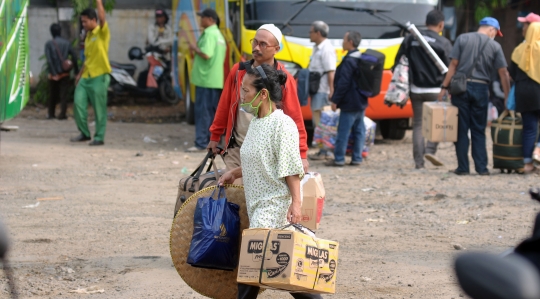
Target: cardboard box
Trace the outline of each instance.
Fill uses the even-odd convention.
[[[259,282],[263,253],[270,229],[247,229],[242,232],[241,251],[238,271],[237,282],[250,285],[259,286]],[[272,258],[272,255],[268,254],[266,258]]]
[[[318,229],[321,220],[325,198],[325,190],[323,184],[321,175],[318,173],[309,172],[304,177],[301,183],[303,190],[303,199],[301,213],[302,211],[302,219],[300,224],[314,231]]]
[[[337,268],[338,251],[339,243],[332,241],[318,239],[296,231],[288,230],[248,229],[243,232],[240,260],[237,281],[240,283],[259,286],[265,288],[271,288],[289,291],[313,293],[335,293],[335,288]]]
[[[423,137],[432,142],[453,142],[457,141],[458,117],[458,108],[446,102],[426,102],[423,104],[422,127],[422,133]]]
[[[335,293],[336,281],[336,277],[338,257],[339,244],[338,242],[320,239],[318,239],[317,242],[319,253],[319,268],[318,275],[316,283],[314,290],[320,293]]]

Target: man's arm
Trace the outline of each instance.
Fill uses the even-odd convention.
[[[201,48],[200,49],[197,45],[191,44],[189,45],[190,49],[197,55],[206,60],[210,59],[214,54],[218,46],[218,42],[215,36],[211,36],[209,37],[205,37],[201,44]]]
[[[150,25],[148,28],[147,40],[147,44],[153,45],[155,43],[156,39],[156,37],[154,33],[154,29],[153,26],[155,25]]]
[[[442,84],[442,86],[444,86],[448,89],[451,80],[455,73],[459,62],[457,59],[452,59],[448,68],[448,72],[447,72]],[[438,101],[442,101],[447,92],[447,89],[442,89],[441,88],[441,92],[440,92],[438,97]]]
[[[504,68],[502,68],[498,69],[498,73],[500,78],[500,80],[505,97],[505,106],[506,108],[506,103],[509,95],[510,89],[510,79],[509,74],[506,67]]]
[[[405,43],[406,43],[408,39],[406,37],[400,46],[396,55],[394,63],[392,69],[392,73],[394,69],[398,64],[401,58],[405,53],[406,47]]]
[[[217,148],[216,148],[222,136],[225,132],[227,128],[229,115],[231,113],[232,105],[233,101],[236,101],[238,95],[236,91],[235,80],[238,70],[239,64],[237,63],[231,70],[228,75],[223,88],[213,122],[209,130],[210,132],[210,140],[209,144],[207,148],[212,149],[214,153],[218,152]],[[234,109],[238,109],[237,105]]]
[[[336,106],[340,104],[346,97],[349,91],[350,85],[352,81],[352,77],[354,73],[354,68],[353,64],[356,64],[356,59],[348,57],[343,59],[340,70],[340,76],[334,79],[334,93],[332,99],[331,97],[331,102],[335,104]]]
[[[101,28],[102,27],[105,25],[106,21],[106,15],[104,7],[102,3],[102,0],[96,0],[97,12]]]
[[[53,76],[57,76],[58,74],[54,66],[54,62],[53,58],[52,51],[50,48],[50,42],[47,42],[45,46],[45,53],[49,69],[49,73]]]
[[[308,149],[307,140],[307,134],[305,128],[304,122],[298,97],[297,90],[296,81],[290,73],[286,72],[287,76],[287,80],[284,93],[283,104],[283,110],[285,114],[291,117],[296,124],[298,128],[299,135],[299,139],[300,155],[303,160],[307,159],[307,153]]]
[[[76,76],[75,81],[75,85],[77,85],[82,76],[83,73],[85,68],[84,63],[83,66],[82,66],[80,71],[79,72]]]
[[[334,84],[335,71],[329,71],[327,74],[328,81],[329,87],[329,97],[330,99],[333,95],[334,91],[334,87],[333,82]]]

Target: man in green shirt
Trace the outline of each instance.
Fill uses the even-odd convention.
[[[190,49],[194,52],[195,56],[191,74],[191,82],[196,86],[195,109],[195,125],[196,129],[195,146],[188,149],[187,152],[207,151],[206,147],[210,140],[210,134],[209,129],[213,121],[224,84],[224,64],[226,52],[226,42],[219,29],[219,18],[216,12],[212,8],[208,8],[197,14],[201,17],[201,26],[204,30],[199,39],[196,45],[190,44]]]

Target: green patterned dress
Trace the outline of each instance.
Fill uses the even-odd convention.
[[[299,150],[299,136],[298,129],[294,121],[281,110],[277,110],[265,118],[254,118],[251,122],[243,144],[240,151],[241,157],[243,179],[245,190],[248,214],[251,228],[277,228],[288,224],[286,217],[287,212],[292,200],[288,186],[285,179],[287,176],[298,175],[303,176],[304,172]]]

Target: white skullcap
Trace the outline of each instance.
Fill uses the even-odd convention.
[[[270,32],[277,40],[280,45],[281,43],[283,34],[282,36],[282,34],[281,30],[273,24],[265,24],[263,25],[256,31],[261,30],[265,30]]]

